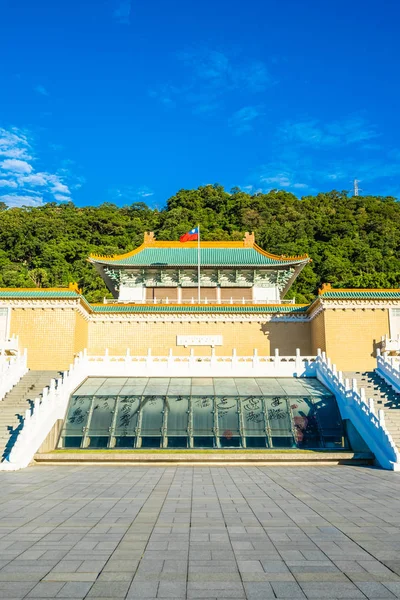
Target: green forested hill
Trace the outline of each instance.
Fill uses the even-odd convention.
[[[181,190],[168,200],[166,208],[160,211],[139,203],[121,208],[109,203],[94,207],[79,208],[71,204],[47,204],[42,207],[8,209],[0,203],[0,287],[43,287],[67,285],[71,281],[77,281],[90,301],[99,301],[108,294],[101,279],[86,259],[91,252],[107,255],[129,251],[142,243],[144,231],[155,231],[157,239],[174,240],[200,222],[203,240],[241,240],[245,231],[255,231],[257,243],[266,250],[285,255],[308,253],[313,260],[303,271],[289,295],[301,302],[312,300],[322,282],[329,282],[338,287],[373,288],[387,288],[400,287],[400,203],[391,197],[348,197],[345,192],[333,192],[304,197],[300,200],[290,193],[276,190],[265,194],[250,195],[238,189],[227,192],[219,185],[209,185],[193,190]]]

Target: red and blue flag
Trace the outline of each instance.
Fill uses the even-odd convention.
[[[180,237],[180,242],[195,241],[199,240],[199,228],[197,227],[188,232],[181,236]]]

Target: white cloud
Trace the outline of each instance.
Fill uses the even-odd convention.
[[[0,202],[4,202],[7,206],[11,207],[30,206],[32,207],[37,206],[41,206],[43,203],[43,197],[39,196],[34,196],[14,194],[9,194],[7,195],[0,196]]]
[[[8,130],[0,127],[0,157],[28,160],[32,159],[31,152],[31,146],[26,133],[15,128]]]
[[[18,206],[23,205],[36,206],[48,200],[65,201],[70,201],[72,197],[71,189],[76,189],[81,186],[84,181],[81,177],[75,178],[71,171],[65,168],[59,169],[55,172],[41,171],[35,171],[34,164],[38,159],[34,153],[30,135],[17,129],[0,129],[0,157],[4,159],[0,163],[0,188],[8,188],[16,190],[0,196],[0,201],[4,202],[9,206]],[[37,193],[40,188],[40,194]]]
[[[28,185],[34,187],[39,186],[43,186],[47,185],[48,181],[46,173],[35,173],[37,174],[32,174],[18,178],[18,182],[21,186],[25,186]]]
[[[124,187],[110,189],[109,193],[113,200],[117,201],[136,202],[140,200],[144,200],[153,196],[155,192],[146,186],[135,187],[133,186],[122,186]]]
[[[229,121],[229,126],[234,129],[235,133],[240,134],[252,131],[254,123],[253,124],[254,120],[258,118],[264,114],[258,106],[245,106],[233,114]]]
[[[328,147],[349,145],[359,143],[364,143],[379,136],[374,127],[363,118],[356,115],[354,115],[337,121],[324,123],[316,119],[311,119],[300,121],[288,121],[278,129],[278,137],[284,142],[290,142],[312,147]]]
[[[49,94],[45,87],[42,85],[37,85],[34,87],[34,91],[35,91],[39,94],[44,96],[48,96]]]
[[[71,201],[71,197],[67,195],[57,194],[54,195],[55,200],[59,201],[60,202],[67,202]]]
[[[0,165],[0,169],[12,173],[30,173],[33,168],[28,162],[17,159],[5,159]]]
[[[12,180],[0,179],[0,187],[4,187],[17,188],[18,186],[17,182],[16,182]]]
[[[170,83],[161,84],[158,88],[149,90],[150,96],[156,98],[168,108],[173,108],[182,102],[191,107],[193,114],[202,115],[214,113],[221,108],[227,95],[235,93],[240,94],[246,93],[256,94],[264,91],[274,83],[266,65],[259,61],[247,61],[231,53],[201,48],[196,48],[193,50],[180,53],[176,56],[187,69],[186,77],[181,78],[175,85]]]

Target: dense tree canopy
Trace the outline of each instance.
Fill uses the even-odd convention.
[[[266,250],[279,254],[293,255],[308,253],[313,260],[303,271],[288,295],[301,303],[313,300],[321,283],[329,282],[338,287],[371,288],[387,288],[400,287],[400,204],[393,197],[348,197],[347,193],[333,191],[299,199],[291,193],[275,190],[265,194],[250,195],[236,188],[229,193],[218,184],[203,186],[193,190],[181,190],[169,199],[164,210],[151,209],[142,202],[120,208],[110,203],[80,208],[71,203],[63,204],[49,203],[39,207],[9,208],[0,202],[0,287],[44,287],[65,286],[71,281],[77,281],[89,301],[100,301],[109,294],[87,258],[90,253],[111,255],[129,251],[142,243],[144,231],[155,231],[157,239],[174,240],[200,222],[203,240],[242,240],[245,231],[254,231],[257,243]]]

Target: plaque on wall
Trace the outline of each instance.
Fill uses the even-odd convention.
[[[182,335],[177,335],[176,342],[177,346],[213,346],[223,346],[223,335],[210,335],[198,336],[194,335],[190,336]]]

